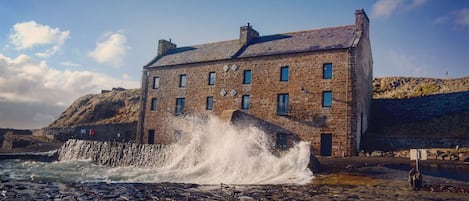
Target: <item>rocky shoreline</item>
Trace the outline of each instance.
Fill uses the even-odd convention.
[[[437,176],[423,175],[423,187],[417,191],[410,188],[407,179],[408,171],[393,169],[386,166],[390,164],[408,163],[409,159],[378,157],[353,157],[349,158],[319,158],[321,169],[310,183],[303,185],[288,184],[274,185],[206,185],[175,183],[109,183],[103,182],[67,183],[27,181],[16,181],[0,177],[0,200],[469,200],[469,181],[460,181]],[[433,160],[426,163],[439,165],[451,163],[456,166],[455,161],[439,161]],[[462,162],[458,162],[461,168],[469,169],[469,164]]]
[[[434,185],[426,185],[422,190],[418,191],[411,190],[404,185],[402,180],[391,180],[380,184],[370,185],[331,185],[327,184],[287,185],[255,185],[243,186],[238,185],[234,186],[228,185],[206,185],[171,183],[74,183],[70,184],[52,183],[14,182],[7,182],[0,184],[0,200],[469,200],[468,188],[458,187],[443,185],[438,186]]]

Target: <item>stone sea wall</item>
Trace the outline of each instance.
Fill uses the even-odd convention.
[[[416,148],[454,148],[455,146],[464,147],[469,147],[469,91],[461,92],[435,95],[417,98],[401,99],[375,99],[372,103],[372,115],[370,127],[367,133],[363,136],[361,148],[366,151],[379,150],[389,151]]]
[[[448,93],[416,98],[400,99],[374,99],[372,102],[372,118],[371,122],[372,124],[370,129],[376,129],[383,126],[387,126],[427,120],[453,113],[459,113],[465,111],[469,111],[469,91],[464,92]]]
[[[58,153],[60,161],[77,160],[83,160],[90,159],[97,164],[113,166],[131,166],[146,167],[150,166],[154,167],[162,165],[166,158],[167,153],[170,151],[170,146],[160,145],[141,144],[131,143],[105,142],[70,139],[60,149]]]
[[[41,136],[46,136],[53,139],[61,141],[65,141],[69,139],[96,140],[94,141],[112,141],[127,142],[135,140],[136,129],[137,123],[133,122],[131,123],[110,124],[90,125],[81,125],[68,127],[58,128],[45,128],[34,131],[32,135]],[[94,132],[94,136],[89,134]]]

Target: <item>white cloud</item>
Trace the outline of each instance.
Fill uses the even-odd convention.
[[[373,5],[372,12],[372,16],[378,16],[376,17],[386,16],[384,17],[391,15],[391,13],[395,11],[400,3],[403,1],[401,0],[380,0]]]
[[[469,26],[469,8],[465,8],[460,10],[454,11],[455,20],[455,23],[460,25]]]
[[[62,31],[58,28],[52,28],[46,25],[39,24],[34,21],[18,23],[13,26],[12,32],[9,36],[10,41],[15,47],[18,50],[30,49],[36,46],[52,46],[42,52],[35,53],[37,57],[49,57],[55,54],[61,48],[65,41],[65,40],[69,38],[70,31]]]
[[[400,53],[403,51],[398,51],[391,49],[387,49],[389,50],[384,51],[384,57],[382,60],[383,63],[386,63],[393,67],[392,71],[397,75],[402,76],[409,76],[422,77],[427,76],[427,73],[422,66],[422,64],[419,65],[416,58],[404,53]],[[388,75],[392,73],[391,72],[391,71],[384,73],[384,74]],[[392,69],[388,69],[386,70],[390,70]]]
[[[69,61],[64,61],[60,63],[61,65],[69,67],[81,67],[81,64],[74,63]]]
[[[411,10],[415,8],[419,7],[423,5],[428,1],[426,0],[379,0],[373,5],[372,9],[372,13],[371,15],[375,17],[388,17],[392,15],[395,12],[400,9]]]
[[[433,20],[433,24],[444,24],[450,20],[450,17],[448,16],[442,16],[438,17]]]
[[[87,55],[93,58],[99,63],[108,64],[114,67],[120,67],[123,63],[123,59],[127,52],[128,48],[126,45],[127,40],[125,35],[118,33],[109,33],[105,35],[106,40],[99,42],[99,40],[96,44],[96,48]]]
[[[0,106],[5,103],[16,103],[20,108],[22,104],[35,105],[34,108],[44,107],[46,106],[54,108],[65,108],[77,98],[86,94],[99,92],[102,89],[109,89],[124,84],[123,88],[137,88],[140,86],[139,82],[131,80],[125,80],[108,76],[103,74],[87,71],[66,70],[62,71],[49,67],[45,61],[37,61],[26,55],[21,55],[15,58],[10,58],[0,54]],[[47,113],[47,110],[33,115],[36,119],[49,119],[50,115],[56,116],[57,114]],[[0,111],[0,116],[3,116],[4,111]],[[6,125],[0,125],[1,127]]]
[[[426,0],[411,0],[411,3],[405,6],[405,8],[410,10],[418,7],[423,5],[428,1]]]

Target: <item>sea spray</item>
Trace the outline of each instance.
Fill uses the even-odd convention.
[[[235,126],[227,122],[223,122],[215,117],[202,118],[188,116],[171,122],[174,128],[178,130],[177,142],[171,145],[146,145],[126,143],[96,142],[75,141],[64,145],[60,152],[60,160],[64,161],[89,159],[99,164],[111,165],[115,167],[109,167],[102,173],[101,178],[105,178],[110,181],[121,182],[173,182],[207,184],[269,184],[292,183],[304,184],[310,181],[313,173],[307,168],[310,157],[310,145],[306,142],[300,142],[280,154],[273,154],[272,150],[274,146],[271,137],[256,127],[247,125],[242,126]]]

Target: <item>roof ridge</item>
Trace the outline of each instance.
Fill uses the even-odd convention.
[[[332,27],[325,27],[317,29],[312,29],[296,31],[292,32],[276,33],[264,35],[259,36],[261,39],[261,37],[277,35],[282,34],[293,34],[304,33],[314,31],[325,30],[330,29],[334,29],[346,27],[351,27],[356,25],[351,24],[349,25],[344,25]],[[230,39],[232,40],[227,40],[212,42],[190,45],[178,47],[176,49],[187,47],[195,47],[199,46],[217,44],[222,43],[235,41],[240,39]]]
[[[336,29],[340,28],[351,27],[356,26],[352,24],[350,25],[344,25],[332,27],[325,27],[317,29],[313,29],[297,31],[284,33],[279,33],[282,34],[295,34],[309,32],[313,31],[317,31],[331,29]]]

